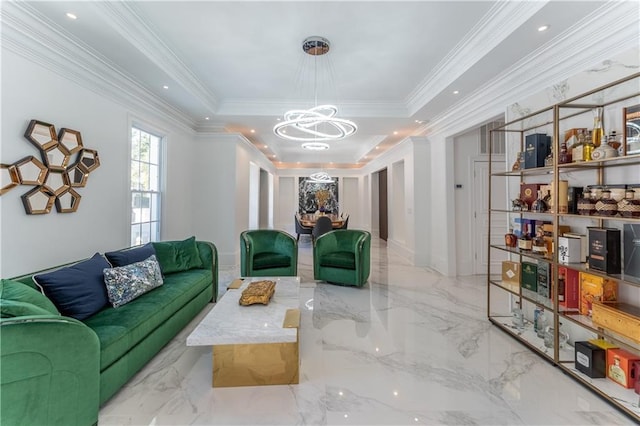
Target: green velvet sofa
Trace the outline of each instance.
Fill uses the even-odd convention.
[[[371,236],[369,232],[361,230],[338,229],[326,233],[313,240],[313,259],[314,279],[326,281],[330,283],[362,287],[367,281],[370,273],[370,252]]]
[[[297,275],[298,248],[296,238],[283,231],[268,229],[242,231],[240,236],[241,264],[241,275],[247,277],[293,276]]]
[[[158,246],[156,250],[163,280],[163,284],[116,308],[108,304],[88,318],[80,320],[48,312],[32,305],[50,303],[42,293],[36,292],[33,276],[55,270],[59,267],[4,280],[0,292],[3,316],[0,322],[0,425],[92,425],[97,423],[99,407],[111,397],[148,362],[209,303],[217,299],[218,275],[217,250],[212,243],[192,239],[197,249],[197,265],[184,263],[179,251],[182,241],[162,242],[163,256],[177,256],[175,264],[163,264]],[[30,315],[17,315],[6,317],[5,312],[9,307],[31,306],[27,311]],[[13,300],[5,300],[9,293],[13,294]],[[45,299],[33,301],[34,295]],[[78,262],[60,267],[73,267]]]

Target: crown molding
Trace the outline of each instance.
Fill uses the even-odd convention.
[[[545,6],[548,1],[508,1],[506,2],[497,2],[481,19],[474,27],[439,63],[434,69],[407,97],[405,101],[408,112],[412,115],[438,95],[443,87],[447,87],[480,60],[532,16]],[[477,43],[480,39],[483,43]]]
[[[469,123],[460,123],[460,116],[473,116],[479,122],[505,112],[507,106],[519,101],[591,67],[629,49],[638,48],[639,26],[637,2],[609,2],[596,10],[570,28],[559,37],[554,39],[497,76],[490,82],[469,95],[461,102],[439,115],[430,119],[419,131],[429,133],[440,133],[446,129],[448,133],[461,126],[460,131],[469,127]],[[539,72],[531,73],[532,68]]]
[[[62,29],[41,15],[26,2],[4,2],[1,9],[2,25],[2,47],[76,83],[100,95],[110,99],[128,108],[135,108],[146,113],[154,113],[182,129],[192,132],[196,122],[188,115],[156,96],[114,65],[107,59],[82,42],[71,37]]]
[[[203,83],[194,74],[174,52],[157,34],[140,15],[136,9],[135,2],[105,2],[101,1],[90,3],[99,10],[107,17],[106,22],[132,45],[167,74],[194,97],[200,101],[212,113],[216,113],[218,106],[217,96]]]

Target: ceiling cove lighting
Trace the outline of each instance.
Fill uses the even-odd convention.
[[[336,117],[337,107],[333,105],[317,105],[317,57],[329,53],[330,45],[328,40],[322,37],[314,36],[304,40],[302,46],[304,52],[315,57],[314,64],[314,94],[316,101],[315,107],[306,110],[300,109],[287,111],[284,115],[284,120],[275,125],[273,129],[274,133],[281,138],[293,141],[310,142],[340,140],[352,135],[357,131],[357,125],[352,121]]]

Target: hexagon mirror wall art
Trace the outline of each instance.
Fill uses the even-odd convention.
[[[38,120],[31,120],[24,135],[27,140],[37,148],[40,153],[41,161],[33,156],[27,156],[12,164],[0,164],[0,196],[19,185],[31,185],[36,187],[21,196],[22,202],[26,213],[32,215],[49,213],[55,203],[57,213],[69,213],[77,211],[82,196],[72,188],[85,187],[89,174],[101,165],[97,150],[85,148],[80,131],[62,128],[58,136],[54,125]]]

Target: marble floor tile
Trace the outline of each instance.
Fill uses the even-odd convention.
[[[211,348],[185,346],[186,337],[213,305],[209,306],[108,402],[100,410],[99,425],[507,425],[627,425],[635,422],[488,322],[486,318],[486,293],[484,276],[448,278],[424,268],[413,267],[405,259],[388,252],[383,241],[372,241],[372,267],[369,282],[362,288],[343,287],[313,281],[311,242],[301,237],[299,258],[301,324],[300,343],[300,385],[227,388],[211,388]],[[220,295],[224,293],[227,284],[239,274],[238,268],[220,268]]]

